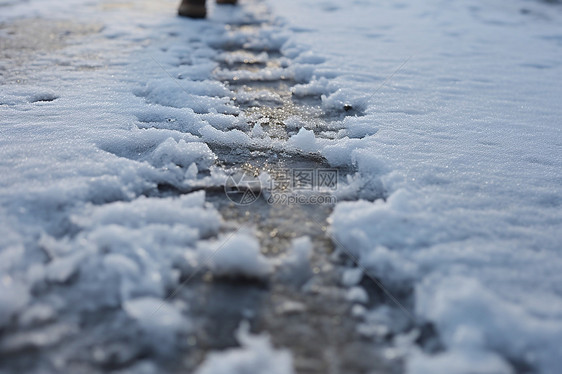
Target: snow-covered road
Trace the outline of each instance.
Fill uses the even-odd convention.
[[[151,373],[195,371],[200,374],[241,373],[535,373],[554,374],[562,371],[562,84],[562,6],[555,1],[385,1],[243,0],[237,8],[210,5],[209,20],[192,21],[175,17],[176,1],[0,1],[0,373],[90,372]]]

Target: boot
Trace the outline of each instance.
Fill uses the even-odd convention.
[[[182,1],[178,10],[178,15],[180,16],[194,18],[206,18],[206,13],[205,0],[182,0]]]

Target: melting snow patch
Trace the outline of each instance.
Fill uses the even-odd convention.
[[[0,280],[0,327],[8,325],[11,319],[27,305],[30,299],[29,290],[23,284],[17,283],[12,280],[7,276]]]
[[[300,151],[309,153],[318,152],[319,148],[313,131],[301,128],[297,134],[292,136],[287,142],[288,146]]]
[[[194,374],[294,374],[292,355],[288,350],[277,350],[272,345],[269,336],[265,335],[251,335],[249,332],[249,325],[246,323],[242,323],[236,334],[241,347],[226,350],[222,352],[214,352],[209,354],[206,360],[197,370]]]
[[[137,321],[149,341],[153,341],[156,348],[163,353],[172,350],[179,335],[188,332],[191,328],[189,321],[173,306],[167,302],[158,298],[148,297],[144,297],[126,301],[123,305],[123,308],[130,317]]]
[[[227,146],[233,148],[240,146],[246,146],[251,144],[251,138],[245,133],[241,131],[236,129],[228,131],[224,131],[218,130],[209,125],[207,125],[200,129],[199,131],[204,141],[213,144],[218,144],[223,146]]]
[[[272,271],[272,264],[260,251],[260,247],[256,238],[248,233],[242,232],[235,233],[224,235],[215,243],[206,242],[199,247],[199,253],[200,263],[207,265],[214,275],[228,277],[242,277],[262,279],[266,278]]]
[[[214,162],[216,157],[214,154],[205,143],[195,142],[188,143],[181,139],[177,143],[173,138],[168,138],[155,149],[150,158],[154,166],[159,167],[166,166],[171,164],[186,168],[190,166],[192,163],[196,163],[199,169],[208,169]]]

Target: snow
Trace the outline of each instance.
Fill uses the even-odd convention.
[[[204,243],[199,249],[200,262],[205,264],[209,267],[213,274],[219,277],[224,276],[231,277],[244,276],[242,277],[262,279],[267,277],[272,271],[272,266],[271,261],[261,254],[259,244],[256,237],[242,229],[237,232],[219,238],[218,243]]]
[[[137,321],[146,334],[151,337],[155,343],[155,347],[164,354],[173,349],[175,343],[174,338],[189,331],[191,327],[188,322],[174,306],[160,299],[151,297],[142,297],[126,301],[123,305],[124,311],[131,317]]]
[[[364,304],[368,302],[368,296],[364,288],[356,286],[352,287],[347,291],[346,298],[349,301],[356,303]]]
[[[239,130],[235,129],[228,131],[222,131],[216,129],[210,125],[207,125],[199,130],[199,132],[204,140],[209,143],[213,144],[217,144],[234,148],[240,146],[247,146],[251,144],[251,140],[249,136],[245,133]]]
[[[172,352],[179,343],[177,333],[189,331],[188,306],[165,301],[169,291],[202,266],[218,277],[241,276],[266,280],[277,270],[288,276],[308,276],[312,248],[307,238],[297,239],[281,264],[263,256],[253,231],[225,233],[221,216],[203,192],[156,198],[162,185],[189,192],[193,186],[218,186],[225,178],[209,145],[321,154],[331,166],[354,171],[335,195],[360,201],[340,201],[332,214],[329,229],[340,252],[348,252],[359,259],[360,267],[345,271],[342,280],[350,300],[365,303],[367,294],[357,286],[365,271],[391,290],[413,287],[415,323],[432,323],[443,344],[443,352],[422,350],[403,335],[394,340],[409,373],[515,373],[518,361],[543,374],[557,373],[562,364],[562,262],[560,254],[562,239],[562,132],[561,128],[562,10],[550,2],[515,0],[508,3],[478,1],[323,1],[303,0],[267,1],[275,14],[284,18],[257,32],[224,28],[226,19],[255,25],[270,17],[261,3],[249,14],[241,6],[229,11],[212,6],[210,21],[190,22],[173,17],[177,0],[112,3],[103,1],[30,1],[1,1],[3,26],[18,20],[32,32],[37,19],[46,18],[53,29],[41,30],[41,34],[60,35],[52,18],[72,20],[68,45],[49,44],[21,69],[8,59],[1,64],[0,122],[0,328],[9,330],[0,345],[0,351],[52,346],[64,339],[78,339],[86,314],[110,309],[135,328],[100,328],[96,333],[138,331],[145,337],[117,351],[123,360],[145,344]],[[231,66],[247,60],[248,55],[219,53],[217,46],[254,49],[255,64],[275,59],[275,65],[257,72],[218,72],[224,79],[294,80],[293,96],[320,98],[323,110],[337,119],[328,125],[334,136],[313,132],[306,120],[295,115],[283,121],[292,134],[287,142],[269,139],[260,123],[249,132],[248,118],[233,104],[233,92],[211,76],[221,61]],[[210,355],[198,374],[249,372],[293,373],[290,353],[273,348],[266,335],[253,336],[243,326],[238,333],[242,347]],[[383,306],[371,311],[355,304],[354,313],[365,320],[359,329],[368,336],[403,333],[404,321]],[[237,92],[236,99],[248,103],[257,98],[279,101],[280,97],[267,91]],[[160,372],[153,362],[138,362],[130,372]],[[102,361],[112,354],[99,353]]]
[[[431,373],[440,374],[459,374],[466,373],[468,368],[470,368],[470,373],[479,374],[508,374],[512,373],[511,368],[499,357],[492,353],[470,352],[454,351],[445,353],[433,358],[428,358],[422,354],[416,353],[408,364],[408,373],[419,374]]]
[[[562,350],[558,343],[562,337],[562,328],[557,320],[552,318],[538,318],[525,309],[524,305],[500,298],[485,287],[477,279],[451,276],[446,279],[427,279],[417,288],[418,314],[437,323],[443,341],[458,356],[467,361],[473,360],[473,355],[489,356],[490,352],[496,352],[508,357],[517,357],[537,365],[547,372],[559,367]]]
[[[197,369],[196,374],[243,374],[247,373],[260,374],[293,374],[294,372],[291,353],[285,350],[278,350],[273,347],[267,335],[251,335],[249,332],[249,324],[243,323],[239,328],[237,332],[237,338],[242,347],[229,349],[222,352],[211,353],[203,364]]]
[[[292,242],[290,247],[284,257],[277,261],[276,267],[278,277],[299,286],[303,286],[310,278],[312,274],[311,265],[311,261],[313,250],[313,246],[309,237],[304,236],[304,237],[295,238]]]
[[[318,147],[316,143],[316,139],[312,130],[306,130],[305,128],[301,128],[297,134],[292,136],[287,142],[289,147],[293,147],[299,151],[310,153],[317,151]]]
[[[351,287],[357,285],[361,280],[364,274],[363,275],[363,270],[359,268],[351,268],[345,270],[342,275],[342,284],[347,287]]]
[[[415,318],[434,323],[445,345],[445,352],[434,354],[404,347],[408,373],[467,372],[514,373],[513,362],[522,361],[542,373],[556,373],[562,364],[559,351],[562,308],[560,293],[562,218],[560,211],[562,163],[560,148],[562,111],[557,98],[562,96],[560,85],[554,84],[561,74],[562,49],[554,40],[562,35],[560,7],[545,3],[519,0],[508,4],[430,1],[426,2],[322,2],[289,0],[282,3],[269,2],[295,32],[283,50],[299,50],[295,45],[309,44],[311,53],[321,56],[309,82],[293,88],[295,96],[321,95],[324,109],[337,111],[347,104],[360,114],[341,121],[337,139],[325,142],[316,134],[320,152],[332,166],[354,166],[358,171],[356,187],[374,186],[385,200],[340,202],[331,217],[331,231],[342,251],[358,257],[362,267],[392,290],[412,284],[415,289]]]
[[[167,166],[171,164],[186,168],[194,163],[201,169],[207,169],[214,164],[215,156],[206,144],[198,143],[188,144],[182,139],[178,142],[171,138],[168,138],[167,140],[159,144],[150,156],[151,164],[157,167]]]
[[[0,327],[9,324],[10,320],[28,304],[30,297],[28,290],[26,289],[24,285],[15,283],[8,278],[1,280],[0,287]]]

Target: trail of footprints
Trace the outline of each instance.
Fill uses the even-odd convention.
[[[249,321],[253,333],[269,333],[275,346],[289,349],[293,354],[296,372],[300,374],[344,373],[351,374],[400,372],[400,361],[381,357],[381,343],[361,335],[357,330],[358,319],[352,313],[353,304],[347,298],[347,288],[341,284],[342,272],[354,266],[352,260],[337,253],[328,232],[328,218],[334,205],[289,205],[282,203],[269,203],[262,197],[248,206],[234,204],[227,198],[223,183],[194,185],[185,188],[162,181],[156,190],[148,190],[142,194],[154,198],[175,196],[203,189],[209,202],[220,212],[225,222],[225,231],[231,232],[242,226],[254,227],[263,254],[272,258],[281,258],[291,246],[294,239],[306,236],[311,239],[313,250],[311,261],[299,271],[289,275],[282,271],[275,272],[267,281],[236,278],[214,278],[210,272],[201,271],[173,296],[186,302],[195,331],[184,351],[185,355],[161,364],[171,372],[185,372],[185,364],[191,372],[201,364],[209,352],[236,346],[235,332],[243,320]],[[262,21],[258,15],[253,21],[250,13],[250,22],[226,25],[225,37],[210,46],[219,52],[213,77],[230,91],[230,103],[210,94],[208,104],[219,103],[217,115],[237,116],[245,124],[221,130],[227,131],[232,128],[242,130],[253,140],[259,132],[264,141],[242,146],[206,141],[217,158],[215,165],[227,173],[244,172],[255,177],[264,171],[331,168],[320,154],[304,152],[285,146],[286,142],[303,125],[318,137],[332,139],[336,137],[340,122],[346,115],[361,115],[349,106],[326,114],[319,96],[297,97],[291,91],[297,84],[308,83],[281,50],[284,39],[275,40],[275,25]],[[174,130],[198,135],[197,130],[181,127],[183,122],[189,123],[191,119],[173,105],[156,102],[158,95],[147,96],[147,92],[136,92],[137,96],[144,96],[147,102],[157,104],[145,113],[139,113],[137,126],[143,130]],[[143,161],[157,148],[148,134],[142,138],[140,149],[125,149],[104,144],[101,148],[118,156]],[[370,305],[388,302],[377,287],[367,276],[360,283],[368,290]],[[213,126],[216,118],[203,103],[194,112]],[[124,359],[109,360],[109,368],[122,367],[135,363],[136,356]],[[338,186],[347,184],[347,175],[354,175],[354,170],[338,169]],[[292,118],[298,118],[297,125],[288,126]],[[382,198],[381,192],[371,198]]]
[[[181,295],[194,307],[192,313],[198,327],[196,349],[191,352],[190,359],[194,369],[200,363],[208,351],[234,346],[233,333],[243,319],[250,320],[253,331],[270,333],[274,345],[290,349],[294,356],[296,369],[299,374],[397,372],[399,364],[380,357],[374,343],[358,334],[356,330],[357,321],[351,314],[352,305],[346,298],[346,289],[340,285],[344,265],[352,265],[349,260],[335,255],[332,241],[327,233],[327,219],[333,207],[328,205],[310,206],[269,204],[262,198],[248,207],[233,205],[218,188],[207,192],[208,199],[221,211],[225,221],[256,226],[263,253],[269,256],[280,256],[287,250],[293,239],[306,235],[312,239],[313,251],[310,269],[303,269],[302,278],[288,277],[284,274],[274,274],[267,283],[243,279],[212,279],[210,274],[204,275]],[[249,133],[258,125],[272,139],[284,141],[299,130],[286,127],[285,120],[296,115],[318,134],[330,135],[330,121],[341,119],[347,112],[325,114],[321,107],[320,97],[298,98],[292,96],[291,87],[297,83],[288,70],[290,62],[279,50],[263,49],[258,42],[245,48],[243,43],[226,42],[214,47],[222,51],[219,58],[219,66],[214,73],[215,78],[225,83],[232,92],[233,102],[246,114],[250,126]],[[303,168],[317,169],[330,167],[318,154],[262,149],[237,150],[210,145],[222,165],[231,170],[254,171],[256,176],[261,170]],[[238,30],[246,35],[258,35],[263,24],[229,26],[230,32]],[[372,292],[370,303],[381,302],[382,296]],[[340,182],[345,181],[346,170],[339,170]]]
[[[294,239],[306,236],[311,239],[313,251],[310,263],[289,275],[281,271],[274,274],[266,281],[213,278],[211,273],[201,272],[173,297],[186,301],[195,331],[186,345],[179,348],[185,355],[157,363],[170,372],[184,373],[186,363],[191,373],[199,366],[209,352],[238,345],[233,334],[243,320],[249,320],[253,333],[268,333],[275,346],[289,349],[293,354],[297,374],[345,373],[350,374],[400,372],[400,363],[381,357],[380,344],[357,333],[358,320],[352,314],[353,304],[346,298],[347,290],[341,283],[342,272],[354,265],[350,259],[336,254],[334,245],[327,231],[327,219],[334,207],[330,205],[288,205],[280,203],[270,204],[262,197],[249,206],[234,205],[227,197],[222,184],[193,186],[186,189],[167,184],[162,177],[162,183],[139,194],[154,198],[173,196],[204,188],[208,200],[223,216],[226,232],[245,225],[255,228],[263,254],[273,258],[280,258],[288,251]],[[320,97],[295,97],[291,90],[298,83],[307,83],[292,66],[292,60],[281,53],[282,39],[276,40],[271,30],[276,26],[258,21],[227,25],[227,36],[212,46],[219,52],[218,67],[213,74],[217,82],[215,89],[223,84],[230,90],[231,103],[219,105],[228,116],[240,111],[245,122],[244,131],[253,139],[258,128],[274,146],[252,144],[245,147],[208,143],[217,158],[216,165],[228,173],[240,170],[255,176],[262,171],[329,168],[328,164],[319,154],[304,152],[284,147],[285,142],[299,130],[299,126],[288,126],[289,118],[295,117],[318,137],[334,138],[338,130],[338,121],[348,115],[358,114],[351,107],[328,113],[322,110]],[[135,326],[119,309],[107,309],[81,315],[80,335],[74,337],[63,347],[65,352],[78,352],[72,364],[86,372],[120,370],[136,364],[145,357],[150,357],[150,350],[136,343]],[[100,144],[100,148],[121,157],[144,161],[165,137],[157,132],[168,129],[188,133],[194,130],[180,127],[182,122],[189,123],[190,117],[175,106],[157,103],[146,112],[138,114],[138,142],[132,141],[115,144]],[[47,362],[57,347],[55,343],[47,350],[21,351],[11,357],[13,367],[28,367],[27,361]],[[365,277],[360,283],[368,290],[370,305],[387,302],[379,289]],[[91,344],[100,344],[109,352],[103,358],[91,360]],[[103,197],[94,204],[101,205],[127,198],[121,196]],[[193,108],[197,114],[212,124],[212,115],[203,108]],[[339,183],[344,184],[353,170],[339,169]],[[67,223],[64,232],[54,235],[62,238],[74,229]],[[147,102],[158,99],[157,95],[145,97]]]

